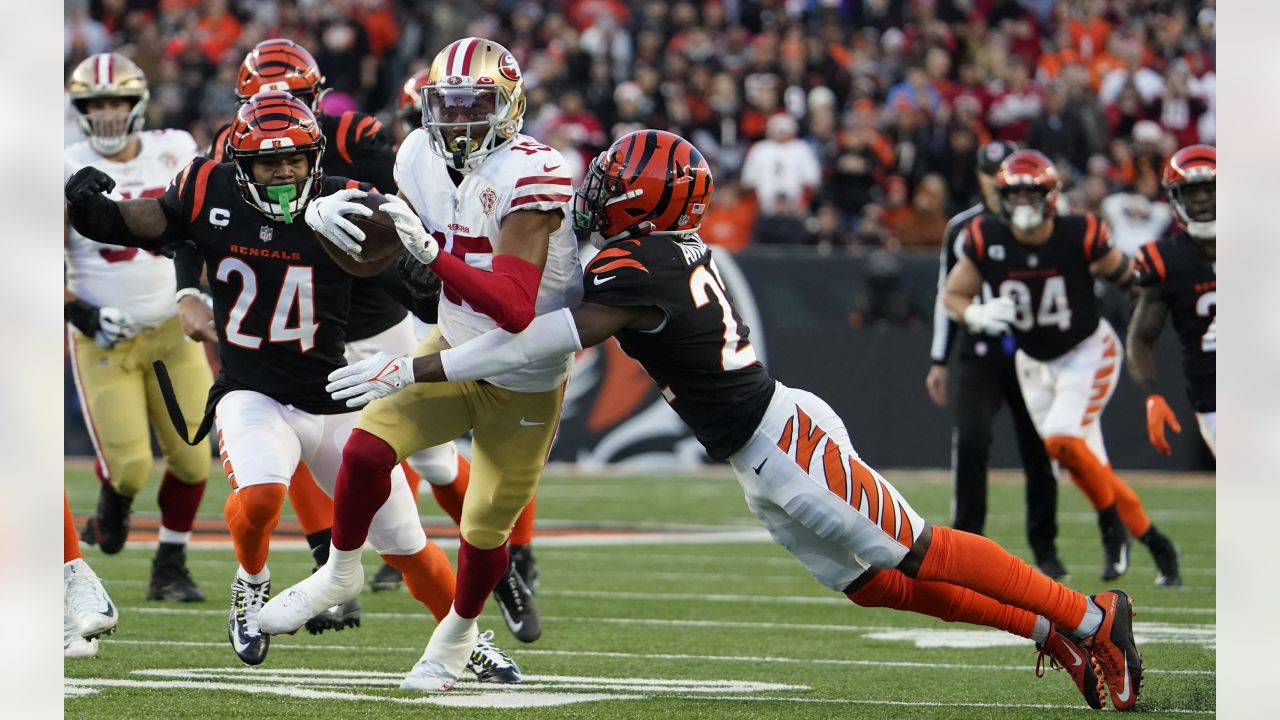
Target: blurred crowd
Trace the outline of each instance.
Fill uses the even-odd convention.
[[[665,128],[691,139],[708,156],[718,184],[703,238],[736,251],[750,244],[806,244],[863,252],[938,248],[948,216],[979,200],[974,172],[976,147],[993,138],[1041,150],[1057,161],[1071,209],[1101,213],[1126,251],[1158,235],[1171,220],[1159,186],[1159,165],[1176,147],[1215,140],[1215,1],[1207,0],[475,0],[66,0],[65,72],[89,54],[117,49],[145,70],[151,85],[148,127],[186,127],[203,143],[234,113],[236,71],[247,50],[265,37],[290,37],[312,50],[327,79],[326,111],[357,109],[378,114],[392,127],[401,84],[450,41],[470,35],[492,38],[509,48],[523,67],[529,100],[524,131],[562,150],[580,169],[618,135],[643,127]]]

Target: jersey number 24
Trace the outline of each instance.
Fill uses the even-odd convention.
[[[315,337],[319,326],[314,317],[313,267],[289,265],[271,316],[268,341],[277,343],[297,341],[303,353],[315,347]],[[219,263],[216,274],[218,281],[229,282],[232,274],[240,275],[242,284],[241,291],[229,314],[226,326],[226,341],[238,346],[256,350],[261,346],[263,338],[248,334],[241,327],[257,297],[258,291],[257,275],[249,265],[238,258],[226,257]],[[289,328],[288,321],[296,305],[298,324]]]

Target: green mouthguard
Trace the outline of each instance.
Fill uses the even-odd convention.
[[[294,184],[290,183],[288,184],[283,184],[267,186],[266,191],[268,198],[272,201],[280,205],[283,215],[283,221],[287,224],[292,224],[292,216],[288,206],[297,196],[297,190]]]

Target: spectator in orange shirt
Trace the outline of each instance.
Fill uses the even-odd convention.
[[[716,185],[715,192],[715,202],[710,205],[703,218],[699,235],[705,242],[735,253],[739,252],[750,244],[752,229],[756,218],[757,210],[750,193],[745,193],[737,177],[730,176]]]
[[[916,187],[909,210],[895,219],[886,219],[886,227],[904,249],[938,249],[945,233],[948,218],[945,211],[946,199],[945,182],[939,175],[931,174],[922,179]]]

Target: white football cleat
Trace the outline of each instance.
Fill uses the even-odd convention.
[[[95,657],[98,651],[98,639],[87,640],[82,637],[78,623],[64,601],[64,658],[90,658]]]
[[[78,625],[81,636],[89,641],[101,635],[113,633],[119,620],[117,610],[98,577],[81,557],[64,564],[64,610],[69,611]]]
[[[479,633],[476,618],[461,618],[452,607],[449,613],[440,623],[432,634],[422,657],[403,681],[401,688],[430,692],[448,691],[467,667],[477,645]]]
[[[399,689],[426,692],[441,692],[448,691],[457,681],[458,676],[445,669],[444,665],[439,662],[424,657],[417,662],[414,667],[402,682]]]
[[[308,577],[273,597],[262,609],[258,617],[258,625],[262,632],[269,634],[291,634],[305,625],[308,620],[336,605],[340,605],[357,597],[363,588],[363,568],[357,560],[351,568],[352,572],[339,579],[332,573],[334,560],[331,554],[330,562]]]

